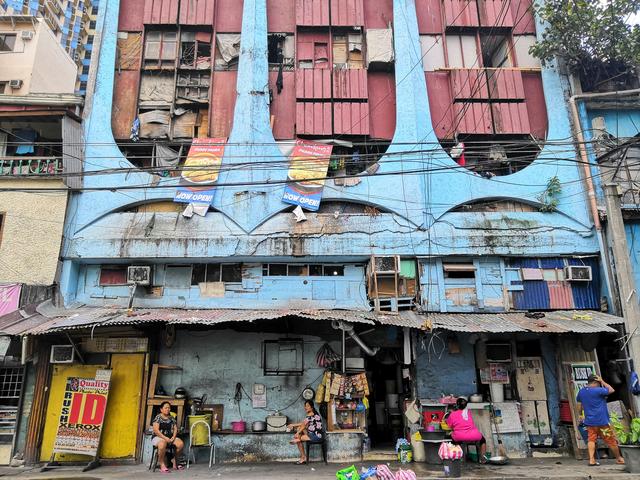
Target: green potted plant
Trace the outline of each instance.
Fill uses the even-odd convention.
[[[620,445],[620,451],[625,460],[627,470],[631,473],[640,473],[640,417],[633,418],[630,423],[630,428],[628,431],[615,414],[611,412],[610,419],[610,424],[613,428]]]

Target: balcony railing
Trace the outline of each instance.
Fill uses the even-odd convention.
[[[0,177],[34,177],[55,176],[63,173],[63,164],[62,157],[49,156],[45,157],[39,156],[0,156]]]

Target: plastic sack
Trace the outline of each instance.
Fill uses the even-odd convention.
[[[409,441],[407,439],[403,438],[399,438],[396,443],[395,450],[397,454],[403,445],[410,445]]]
[[[351,466],[343,469],[336,472],[336,480],[361,480],[357,468],[353,465]]]
[[[395,480],[417,480],[416,474],[411,470],[404,470],[400,469],[396,474],[395,476]]]
[[[458,445],[454,445],[449,442],[443,442],[440,446],[438,453],[439,457],[444,460],[452,460],[461,459],[463,456],[463,452],[462,448]]]
[[[387,465],[383,464],[376,466],[376,473],[378,480],[395,480],[395,476],[391,471]]]
[[[377,471],[376,467],[370,467],[366,470],[365,471],[363,466],[363,470],[360,475],[360,480],[377,480]]]

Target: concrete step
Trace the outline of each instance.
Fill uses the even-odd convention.
[[[363,455],[363,462],[374,462],[372,461],[381,462],[392,462],[397,461],[397,455],[395,451],[391,449],[392,450],[371,450]]]

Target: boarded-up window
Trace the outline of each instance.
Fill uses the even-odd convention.
[[[110,285],[125,285],[127,282],[127,266],[114,266],[112,267],[102,267],[100,271],[99,285],[103,286]]]
[[[141,81],[139,97],[139,106],[147,108],[165,108],[171,105],[174,99],[174,77],[172,73],[158,72],[144,72]]]
[[[420,40],[424,71],[434,71],[445,67],[444,44],[443,39],[441,35],[421,35]]]
[[[240,51],[240,34],[234,33],[222,33],[216,35],[215,64],[216,70],[237,70]]]
[[[116,71],[138,69],[141,56],[142,56],[142,34],[140,33],[118,32],[117,48]]]
[[[536,42],[536,35],[521,35],[519,36],[514,36],[513,44],[514,46],[516,61],[518,67],[529,68],[541,68],[540,60],[534,57],[529,52],[530,47]]]
[[[180,54],[179,63],[181,68],[192,68],[204,70],[210,69],[211,65],[211,32],[181,32]]]
[[[195,102],[204,103],[208,103],[211,74],[208,70],[206,71],[183,71],[178,74],[176,89],[176,103],[190,103]]]
[[[169,31],[149,31],[146,35],[144,57],[144,68],[174,68],[178,47],[178,41],[177,32]]]
[[[363,38],[361,33],[349,33],[345,35],[343,34],[334,35],[333,40],[333,63],[334,67],[354,69],[361,69],[364,67],[363,56]]]
[[[452,68],[469,68],[480,67],[481,65],[478,55],[476,41],[476,37],[472,35],[447,35],[446,40],[448,59],[448,66]]]

